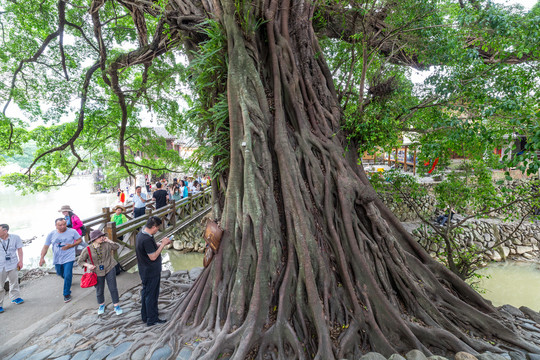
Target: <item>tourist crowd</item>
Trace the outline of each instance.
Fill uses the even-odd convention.
[[[104,292],[106,283],[110,293],[115,314],[120,315],[124,312],[120,306],[116,278],[119,266],[113,254],[120,247],[100,230],[90,231],[88,245],[83,240],[86,234],[86,227],[69,205],[64,205],[58,211],[64,216],[55,219],[55,229],[48,234],[41,252],[39,266],[43,266],[49,249],[52,249],[53,263],[56,273],[63,279],[63,298],[66,303],[70,301],[74,262],[90,273],[94,273],[95,282],[89,286],[95,286],[99,315],[105,312],[105,303]],[[164,247],[172,242],[168,237],[163,238],[160,243],[156,243],[154,236],[159,230],[162,220],[158,217],[150,216],[142,230],[137,234],[135,247],[142,287],[141,300],[141,320],[149,326],[166,322],[159,318],[157,305],[161,272],[161,253]],[[146,192],[142,192],[142,186],[137,186],[133,195],[133,218],[144,216],[147,202],[155,200],[155,209],[163,208],[169,201],[180,201],[210,185],[210,178],[205,175],[201,177],[174,179],[170,185],[164,179],[156,183],[154,190],[148,180],[146,184]],[[4,298],[7,291],[12,302],[18,305],[24,302],[20,294],[18,275],[23,266],[23,245],[20,236],[9,233],[9,224],[0,224],[0,313],[4,312]],[[121,204],[114,207],[110,220],[118,226],[128,221],[125,211],[126,197],[130,195],[119,188],[118,199]],[[10,289],[3,288],[7,279]]]

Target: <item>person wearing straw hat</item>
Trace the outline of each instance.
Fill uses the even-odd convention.
[[[102,231],[98,230],[93,230],[90,234],[90,245],[84,249],[78,260],[78,266],[85,267],[90,271],[95,272],[97,276],[96,293],[97,301],[99,306],[97,312],[99,316],[105,312],[105,298],[104,296],[105,282],[107,283],[113,304],[114,311],[118,315],[122,314],[123,312],[119,304],[119,298],[116,280],[116,272],[115,267],[117,262],[113,255],[113,251],[118,249],[119,245],[108,239]]]
[[[64,216],[68,228],[72,228],[77,231],[79,235],[84,236],[83,231],[83,227],[84,227],[83,223],[80,219],[73,211],[69,205],[63,205],[60,210],[57,211],[61,212]]]
[[[111,217],[111,222],[115,222],[117,227],[118,226],[128,221],[127,217],[123,213],[125,209],[124,207],[120,205],[116,205],[113,209],[114,213]]]
[[[128,222],[128,218],[124,215],[125,208],[124,207],[120,205],[116,205],[113,209],[114,213],[111,217],[110,221],[115,223],[117,227],[118,226],[124,223]],[[119,236],[118,235],[118,240],[123,240],[123,235]]]

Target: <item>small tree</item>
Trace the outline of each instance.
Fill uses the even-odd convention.
[[[383,193],[393,201],[406,204],[408,208],[415,212],[423,224],[414,232],[420,239],[420,244],[428,251],[435,252],[435,256],[463,280],[478,276],[474,273],[484,261],[485,253],[500,246],[512,237],[522,224],[533,216],[538,200],[537,180],[514,185],[502,181],[497,184],[493,182],[490,169],[480,162],[464,162],[460,170],[450,172],[443,181],[435,185],[432,192],[414,177],[393,169],[382,176],[375,177],[372,182],[379,193]],[[460,240],[460,235],[466,231],[467,220],[484,218],[495,216],[505,221],[514,220],[517,224],[511,233],[488,247],[480,248],[473,243],[463,244]],[[440,212],[462,214],[466,215],[449,218],[444,227],[435,220]],[[434,212],[426,204],[434,202],[439,211]]]

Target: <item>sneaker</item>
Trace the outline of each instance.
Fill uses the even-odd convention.
[[[114,307],[114,312],[115,310],[116,315],[120,315],[124,312],[123,311],[119,305],[118,305]]]
[[[21,298],[18,298],[11,301],[11,302],[16,304],[18,305],[23,303],[25,301]]]
[[[70,302],[72,298],[71,295],[66,295],[68,296],[64,296],[64,301],[65,303]]]
[[[105,305],[103,304],[101,305],[100,305],[97,312],[99,316],[100,315],[103,314],[105,310]]]
[[[0,307],[0,313],[3,313],[4,311],[3,307]]]

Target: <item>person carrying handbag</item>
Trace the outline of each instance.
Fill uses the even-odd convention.
[[[113,255],[113,250],[117,250],[119,245],[108,239],[104,233],[99,230],[95,230],[90,233],[90,244],[81,254],[78,260],[79,267],[87,267],[88,270],[93,271],[97,274],[96,295],[99,306],[97,311],[99,316],[105,312],[105,305],[104,290],[106,281],[110,292],[113,303],[115,313],[119,316],[123,312],[119,304],[119,298],[116,280],[116,275],[115,266],[117,263]]]

